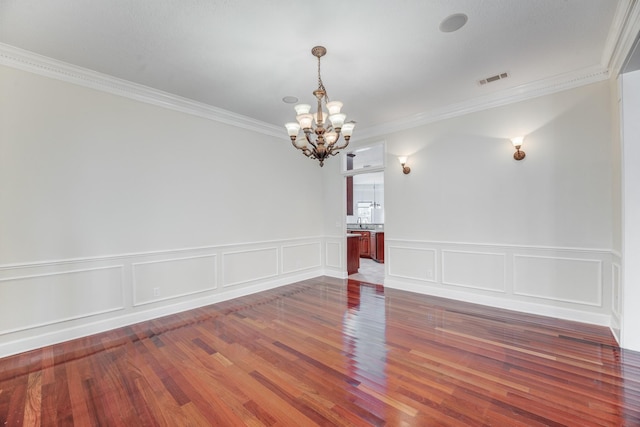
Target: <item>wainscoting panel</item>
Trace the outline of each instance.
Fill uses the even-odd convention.
[[[602,303],[602,264],[601,260],[521,255],[514,255],[514,294],[519,295],[600,307]]]
[[[389,246],[388,251],[388,258],[387,260],[389,276],[393,276],[401,278],[421,280],[430,282],[434,282],[436,275],[436,251],[432,249],[426,249],[396,246]]]
[[[223,283],[223,287],[234,286],[253,281],[262,280],[274,277],[278,275],[278,247],[270,247],[268,248],[234,252],[227,252],[223,254],[222,261]]]
[[[612,313],[619,317],[621,313],[621,293],[620,272],[621,268],[620,265],[614,262],[612,265]]]
[[[613,251],[605,249],[511,245],[481,243],[407,240],[387,237],[385,241],[388,249],[386,262],[388,271],[384,284],[388,287],[536,314],[613,327],[617,327],[621,300],[620,270]]]
[[[442,283],[446,285],[459,286],[498,292],[505,292],[505,254],[442,250]]]
[[[115,265],[106,267],[83,269],[31,275],[22,275],[0,279],[0,335],[32,328],[44,326],[117,310],[124,309],[123,266]]]
[[[146,262],[132,264],[133,286],[133,305],[137,306],[168,299],[175,298],[216,289],[217,285],[216,278],[216,255],[202,255],[191,257],[177,258]]]
[[[344,278],[347,274],[339,267],[327,266],[324,254],[330,254],[333,265],[346,265],[342,260],[342,236],[310,237],[153,251],[69,259],[26,262],[19,264],[0,264],[0,357],[6,356],[155,318],[262,291],[323,275]]]
[[[322,258],[321,245],[318,241],[311,243],[304,243],[292,245],[286,245],[282,247],[282,273],[285,274],[305,270],[312,268],[321,268]]]
[[[325,253],[326,265],[328,267],[338,269],[342,268],[342,259],[344,255],[343,253],[342,246],[339,242],[327,242],[326,245],[326,255]]]

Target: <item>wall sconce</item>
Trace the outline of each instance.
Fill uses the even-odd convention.
[[[409,174],[411,170],[410,167],[406,166],[407,158],[406,156],[400,156],[402,157],[398,157],[398,159],[402,166],[404,175],[405,174]]]
[[[518,136],[520,137],[515,137],[511,139],[512,145],[516,148],[516,152],[514,154],[514,159],[519,161],[520,160],[524,159],[526,155],[525,152],[520,149],[522,145],[524,137],[522,136]]]

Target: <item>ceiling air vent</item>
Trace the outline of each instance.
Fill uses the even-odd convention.
[[[478,81],[479,85],[483,85],[503,79],[509,77],[508,72],[504,72],[499,74],[482,79]]]

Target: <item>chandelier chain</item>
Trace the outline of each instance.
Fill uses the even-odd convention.
[[[324,96],[325,102],[330,102],[327,91],[326,90],[323,84],[321,77],[321,66],[320,61],[321,63],[321,56],[317,56],[318,62],[318,89],[320,89],[324,92]]]

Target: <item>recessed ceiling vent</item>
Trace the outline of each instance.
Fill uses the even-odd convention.
[[[506,72],[504,72],[499,74],[482,79],[478,81],[479,85],[483,85],[497,81],[509,77],[509,74]]]

